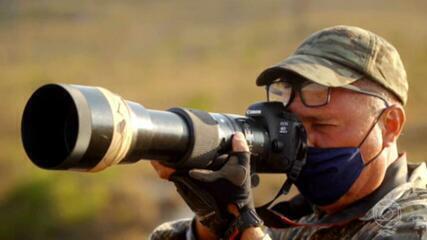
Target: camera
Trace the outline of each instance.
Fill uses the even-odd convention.
[[[179,169],[190,169],[194,168],[217,169],[223,165],[227,154],[231,149],[231,139],[233,134],[237,132],[243,133],[249,146],[251,154],[251,169],[258,173],[287,173],[288,177],[296,178],[305,162],[306,148],[306,134],[302,123],[279,102],[258,102],[249,106],[244,116],[235,114],[211,113],[200,110],[176,107],[163,111],[146,108],[140,104],[126,100],[104,88],[78,85],[52,83],[41,86],[32,94],[24,109],[21,126],[22,143],[30,160],[39,167],[50,170],[71,170],[96,172],[116,164],[133,163],[142,159],[159,160],[164,164]]]

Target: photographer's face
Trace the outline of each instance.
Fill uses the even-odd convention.
[[[369,134],[360,149],[364,161],[368,161],[376,156],[383,149],[383,141],[382,130],[379,123],[369,132],[370,128],[384,107],[384,103],[377,98],[353,92],[349,90],[340,88],[333,88],[331,92],[331,98],[329,104],[319,107],[307,107],[301,102],[301,98],[297,95],[293,101],[289,106],[289,110],[296,114],[303,122],[308,134],[308,142],[309,146],[321,148],[350,147],[357,147],[368,133]],[[337,210],[342,206],[361,198],[371,192],[379,186],[385,174],[386,166],[386,162],[378,159],[364,168],[360,176],[352,186],[348,192],[335,203],[324,208],[327,212],[329,210],[332,212]],[[382,154],[377,158],[383,158]]]
[[[357,147],[368,132],[371,126],[384,106],[381,101],[375,98],[361,94],[356,93],[346,89],[337,88],[333,88],[331,92],[331,97],[330,101],[327,105],[319,107],[306,107],[301,101],[301,99],[298,95],[289,106],[289,110],[297,115],[303,122],[308,134],[308,141],[310,146],[322,148],[339,147]],[[380,128],[376,125],[370,135],[378,140],[376,133],[380,133]],[[376,145],[377,141],[369,143],[363,143],[362,148],[366,145]],[[370,156],[364,156],[367,160]],[[369,150],[366,146],[365,151]],[[375,105],[378,105],[375,111]],[[376,100],[378,104],[374,104]]]

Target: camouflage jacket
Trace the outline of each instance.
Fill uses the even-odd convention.
[[[427,240],[427,169],[425,163],[415,165],[406,163],[406,158],[404,154],[389,167],[382,185],[374,193],[334,215],[322,215],[318,210],[299,219],[298,222],[309,226],[279,229],[271,228],[266,228],[267,236],[263,239],[278,239],[309,240],[326,239],[330,240],[337,239],[364,239],[418,239]],[[193,232],[192,219],[183,219],[177,221],[164,223],[155,229],[149,237],[153,240],[161,239],[168,240],[182,239],[196,240]],[[344,221],[344,224],[333,225]]]

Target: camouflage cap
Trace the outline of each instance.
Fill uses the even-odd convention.
[[[258,78],[256,82],[258,86],[266,85],[283,76],[283,74],[290,71],[310,80],[326,86],[337,87],[350,84],[366,76],[370,79],[377,82],[384,87],[396,95],[403,104],[406,104],[407,99],[408,85],[406,72],[398,52],[391,44],[381,37],[371,32],[357,27],[347,26],[336,26],[324,29],[309,36],[297,49],[291,56],[279,63],[263,71]]]

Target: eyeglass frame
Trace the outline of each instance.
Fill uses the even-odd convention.
[[[363,89],[353,85],[345,85],[337,87],[326,86],[325,87],[329,88],[327,90],[327,97],[326,102],[318,105],[310,105],[306,104],[306,103],[302,94],[301,95],[301,90],[304,82],[303,82],[299,84],[294,84],[290,83],[291,85],[291,95],[285,107],[286,108],[292,103],[295,97],[295,91],[298,91],[298,93],[304,106],[311,108],[315,108],[320,107],[327,105],[330,101],[331,95],[331,89],[334,88],[341,88],[349,90],[357,93],[366,95],[376,97],[382,100],[387,108],[391,106],[390,105],[386,99],[378,93]],[[274,83],[281,82],[287,82],[285,81],[276,81],[266,85],[266,87],[267,101],[270,102],[269,90],[270,86]],[[319,83],[314,82],[310,82],[313,83],[317,84]],[[324,86],[325,85],[318,84],[322,86]],[[309,82],[311,81],[306,81]]]

